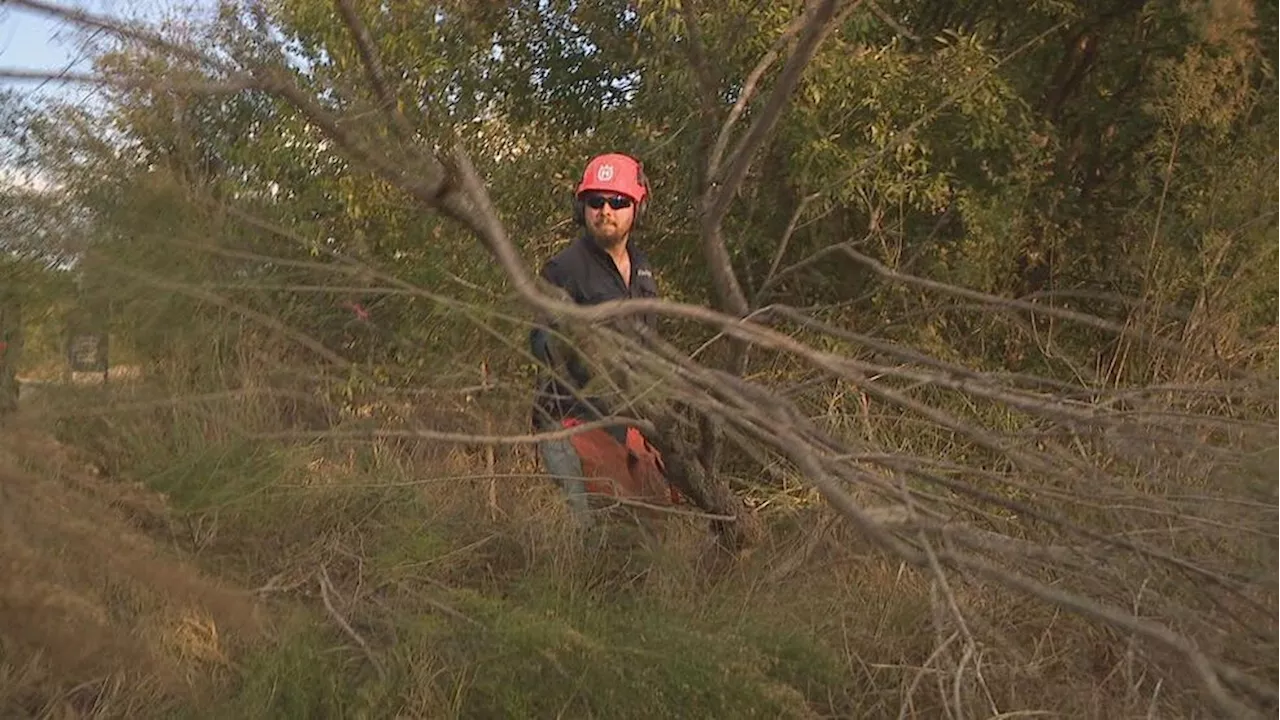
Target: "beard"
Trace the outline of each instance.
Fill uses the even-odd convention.
[[[591,234],[596,241],[606,248],[611,248],[620,244],[626,238],[626,229],[620,224],[615,221],[606,221],[602,220],[596,222],[591,225]]]

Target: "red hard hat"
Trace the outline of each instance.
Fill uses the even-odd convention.
[[[581,181],[576,189],[575,196],[587,191],[614,192],[628,196],[637,203],[645,202],[648,192],[640,163],[628,155],[617,153],[609,153],[594,157],[587,164]]]

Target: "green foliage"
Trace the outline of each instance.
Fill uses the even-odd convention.
[[[450,702],[452,708],[433,707],[432,714],[465,718],[553,715],[561,711],[615,717],[812,717],[809,703],[822,706],[845,681],[832,653],[815,640],[786,633],[771,635],[750,627],[723,627],[673,612],[659,612],[636,603],[577,605],[549,596],[509,599],[471,597],[455,592],[450,600],[488,625],[484,629],[464,621],[405,613],[398,618],[398,647],[383,658],[394,662],[383,681],[369,670],[342,670],[349,661],[331,650],[338,637],[324,628],[324,617],[297,615],[283,629],[280,643],[257,650],[243,663],[235,693],[198,717],[313,717],[321,714],[348,717],[376,717],[405,710],[404,697],[425,691],[413,684],[430,673],[436,698]]]
[[[810,698],[786,680],[799,675],[801,688],[807,683],[826,689],[840,682],[829,654],[811,641],[746,638],[735,628],[697,620],[647,602],[609,601],[578,601],[543,595],[521,596],[514,601],[473,603],[465,607],[490,626],[489,632],[478,638],[473,628],[455,624],[452,631],[434,642],[446,642],[445,665],[465,672],[462,717],[543,716],[568,708],[570,712],[617,717],[671,717],[706,716],[761,717],[808,717],[807,701],[822,701],[819,691]],[[770,644],[785,651],[776,655],[769,652]]]
[[[599,587],[599,567],[565,574],[561,560],[507,527],[490,527],[421,488],[428,463],[405,471],[367,447],[336,460],[327,444],[292,445],[258,436],[287,424],[268,403],[245,415],[191,394],[271,387],[337,401],[350,427],[369,428],[396,412],[438,415],[438,429],[460,430],[433,396],[391,408],[383,392],[474,385],[481,362],[523,394],[530,377],[523,353],[526,312],[514,302],[503,273],[476,239],[351,162],[292,106],[260,92],[185,95],[140,85],[110,91],[101,113],[67,107],[5,112],[5,135],[22,138],[21,164],[44,172],[54,191],[5,195],[0,294],[22,296],[31,365],[52,359],[68,322],[84,315],[109,318],[115,356],[136,356],[154,378],[141,410],[62,418],[61,436],[95,452],[109,471],[164,491],[194,549],[255,585],[287,572],[307,575],[326,562],[366,594],[342,606],[386,674],[381,676],[312,590],[292,598],[298,617],[240,669],[234,693],[207,709],[215,717],[380,717],[422,710],[457,716],[755,717],[867,716],[883,710],[931,657],[919,644],[926,600],[894,591],[877,598],[860,577],[773,588],[674,582],[682,594]],[[899,29],[862,3],[825,41],[751,168],[725,223],[731,258],[753,301],[813,308],[813,316],[980,370],[1027,372],[1101,387],[1133,380],[1188,385],[1233,369],[1277,366],[1275,7],[1221,0],[1195,4],[982,0],[957,4],[894,0],[877,4]],[[459,140],[471,154],[517,247],[535,267],[570,238],[569,195],[588,155],[614,149],[642,157],[655,191],[648,226],[639,236],[668,298],[709,303],[708,274],[698,239],[700,163],[751,72],[805,3],[700,2],[697,17],[717,106],[704,118],[680,2],[488,2],[354,3],[375,39],[396,97],[425,151]],[[188,28],[208,49],[242,62],[276,62],[370,145],[390,147],[389,132],[354,42],[329,1],[277,0],[261,16],[288,52],[229,10],[213,28]],[[815,387],[789,363],[760,352],[750,372],[789,386],[839,431],[887,451],[1004,474],[1005,459],[905,413],[896,416],[852,389]],[[892,268],[939,282],[1095,313],[1220,359],[1220,368],[1180,361],[1153,344],[1122,342],[1091,328],[977,310],[947,296],[885,281],[839,252],[793,267],[842,241]],[[902,383],[913,399],[1010,439],[1041,431],[1023,415],[933,387]],[[204,75],[155,51],[125,42],[94,59],[115,76]],[[728,137],[731,151],[769,97],[779,59]],[[826,338],[816,349],[861,358],[867,343]],[[707,329],[676,327],[671,337],[690,351],[707,340]],[[524,426],[525,409],[497,403],[497,422]],[[1030,498],[1028,488],[974,480],[985,491]],[[848,654],[880,655],[875,672]]]
[[[1274,198],[1274,107],[1274,78],[1258,50],[1275,18],[1248,5],[1224,2],[1141,11],[1136,4],[1042,2],[1016,8],[995,0],[947,10],[901,1],[883,6],[914,35],[907,36],[859,9],[821,47],[728,218],[733,259],[750,290],[763,284],[793,213],[806,201],[801,226],[780,258],[784,267],[837,242],[867,236],[864,252],[931,278],[1010,296],[1045,291],[1126,296],[1182,315],[1209,301],[1246,346],[1273,314],[1275,283],[1262,269],[1273,258]],[[28,134],[40,163],[71,190],[97,228],[83,268],[107,294],[121,334],[144,355],[185,354],[214,331],[225,348],[240,342],[227,319],[265,313],[370,367],[396,364],[407,383],[462,346],[514,372],[521,328],[489,332],[490,316],[460,309],[500,307],[505,279],[482,247],[449,222],[425,215],[381,182],[351,167],[295,110],[253,92],[186,99],[139,89],[115,91],[101,120],[65,111],[61,124],[37,118]],[[703,135],[678,3],[519,3],[500,9],[464,3],[415,3],[361,7],[404,110],[429,144],[462,137],[487,180],[507,228],[534,266],[564,241],[569,194],[584,158],[604,149],[626,149],[644,157],[656,190],[649,229],[640,239],[658,262],[665,292],[697,303],[707,300],[706,274],[695,239],[695,200]],[[324,2],[291,0],[271,5],[270,22],[290,44],[292,72],[336,111],[364,113],[373,100],[351,35]],[[702,39],[727,109],[748,73],[793,18],[797,4],[730,3],[699,10]],[[919,302],[841,262],[812,264],[776,283],[765,301],[810,304],[852,301],[868,329],[926,310]],[[379,279],[341,274],[339,257],[358,261],[458,303],[356,291],[298,292],[296,286],[378,286]],[[203,36],[246,59],[266,57],[265,40],[226,18]],[[123,45],[98,60],[107,72],[152,74],[179,67]],[[941,325],[898,329],[904,339],[970,346],[972,319],[950,318],[958,334]],[[349,334],[351,301],[372,309],[379,331]],[[221,305],[147,282],[156,278],[221,294]],[[1097,355],[1097,337],[1081,332],[1062,339],[1072,352]],[[1014,343],[1018,334],[987,323],[979,331]],[[242,212],[268,222],[275,230],[242,221]],[[131,148],[128,154],[111,151],[104,136]],[[987,351],[956,347],[966,357]],[[736,132],[753,118],[750,105]]]

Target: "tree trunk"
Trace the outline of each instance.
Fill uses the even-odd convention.
[[[714,464],[707,466],[694,449],[675,429],[681,425],[676,417],[669,415],[661,418],[653,418],[656,429],[650,440],[662,455],[668,481],[702,510],[719,517],[711,521],[711,529],[723,547],[731,551],[741,549],[758,543],[763,533],[759,519],[718,474]],[[709,438],[716,438],[716,454],[722,436],[709,418],[699,417],[704,450]]]

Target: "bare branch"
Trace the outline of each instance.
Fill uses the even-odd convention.
[[[405,140],[414,137],[414,132],[407,119],[401,111],[394,92],[388,80],[375,42],[368,29],[360,19],[351,0],[334,0],[353,37],[370,82],[381,104],[382,110],[390,117],[393,124]]]
[[[709,177],[717,177],[734,126],[755,96],[758,84],[763,76],[778,58],[782,49],[805,27],[806,18],[804,12],[792,20],[775,41],[773,45],[757,63],[744,81],[738,96],[719,132],[707,163]]]
[[[348,636],[353,639],[363,652],[381,679],[385,680],[386,672],[382,664],[372,650],[367,641],[356,632],[333,604],[331,596],[336,594],[325,567],[321,565],[318,572],[320,590],[323,603],[330,616]]]
[[[1121,525],[1089,524],[1055,511],[1044,500],[1110,488],[1127,459],[1123,451],[1090,454],[1110,443],[1128,443],[1132,455],[1145,456],[1170,443],[1175,422],[1160,414],[1176,406],[1112,408],[1089,400],[1094,388],[1037,386],[1026,378],[978,372],[910,349],[821,323],[789,308],[771,308],[772,314],[802,326],[793,336],[768,325],[732,295],[734,277],[724,249],[720,226],[738,186],[830,24],[837,3],[816,0],[771,96],[725,165],[722,185],[704,197],[704,240],[711,258],[726,258],[721,311],[667,301],[627,300],[582,307],[545,293],[509,239],[475,167],[459,144],[447,158],[423,157],[419,168],[333,115],[281,68],[254,68],[253,85],[288,101],[350,161],[398,187],[425,209],[432,208],[461,223],[483,243],[509,277],[519,298],[533,310],[568,320],[585,335],[601,341],[600,364],[621,371],[646,393],[634,404],[657,417],[676,416],[671,407],[695,410],[706,427],[721,422],[764,463],[793,468],[860,534],[919,568],[943,567],[982,578],[1133,635],[1183,658],[1220,712],[1245,714],[1240,687],[1274,703],[1275,693],[1197,647],[1194,630],[1174,631],[1197,602],[1231,598],[1218,587],[1255,589],[1263,584],[1230,567],[1216,567],[1196,544],[1157,546],[1142,534],[1179,518],[1173,504],[1141,512],[1118,507],[1097,509],[1129,514]],[[793,391],[700,365],[667,343],[627,343],[609,329],[590,326],[644,312],[701,322],[738,342],[800,361],[813,375],[840,379],[839,393],[852,386],[869,409],[874,402],[963,449],[959,468],[918,460],[916,450],[874,441],[875,428],[849,430],[805,410]],[[367,432],[268,433],[259,437],[353,439],[399,437],[463,443],[514,444],[564,437],[621,422],[676,436],[677,423],[653,425],[626,418],[548,433],[509,435],[375,428]],[[1135,331],[1089,315],[999,298],[898,273],[842,244],[836,247],[889,279],[1020,312],[1045,313],[1123,336]],[[1139,618],[1107,583],[1134,573],[1162,582],[1163,617]],[[226,306],[330,360],[326,347],[203,289],[170,283],[157,286]],[[879,360],[815,349],[812,338],[834,337],[856,345]],[[388,97],[371,39],[360,52],[378,97]],[[1231,520],[1223,513],[1190,519],[1203,535],[1232,531]],[[331,603],[332,587],[322,567],[321,592],[329,613],[368,651]],[[797,211],[769,270],[776,279],[788,239],[800,223]],[[746,514],[700,514],[722,525],[742,525]],[[921,399],[937,389],[962,400],[946,406]],[[1214,448],[1186,433],[1181,442],[1206,455]],[[345,3],[353,36],[368,38]],[[1148,480],[1147,467],[1139,466],[1128,479]],[[1015,479],[1001,476],[1009,467],[1026,471]],[[1052,570],[1056,587],[1039,577]],[[356,274],[354,266],[324,270]],[[994,408],[999,420],[981,419]],[[1146,526],[1131,520],[1152,517]]]
[[[1239,681],[1238,675],[1220,663],[1212,660],[1188,641],[1166,627],[1131,614],[1049,586],[1030,578],[1007,571],[983,559],[949,551],[939,552],[939,560],[955,568],[966,570],[1083,616],[1104,621],[1108,624],[1153,642],[1182,656],[1207,690],[1220,711],[1237,718],[1264,717],[1262,713],[1247,707],[1227,693],[1221,682],[1224,677]],[[1274,700],[1275,694],[1273,688],[1264,690]]]
[[[28,9],[38,13],[65,19],[79,25],[105,30],[122,37],[133,39],[183,58],[228,72],[234,72],[235,68],[213,56],[185,45],[172,42],[155,33],[127,26],[115,20],[74,8],[38,0],[8,0],[11,5]]]
[[[833,23],[833,16],[838,0],[812,0],[806,4],[806,11],[785,29],[782,36],[757,64],[749,76],[727,119],[716,133],[719,99],[719,86],[703,46],[695,5],[687,0],[680,5],[688,34],[687,52],[699,89],[699,102],[702,118],[702,148],[704,164],[700,176],[699,217],[703,250],[716,292],[717,303],[725,312],[742,317],[750,311],[750,304],[734,271],[721,226],[753,157],[772,131],[803,71]],[[799,39],[790,55],[768,101],[726,162],[723,157],[733,127],[755,94],[755,88],[766,71],[776,61],[780,48],[797,35]],[[746,360],[745,348],[738,347],[731,352],[730,365],[738,365]],[[845,18],[861,0],[854,0],[840,16]]]
[[[114,264],[103,262],[102,267],[109,271],[168,291],[183,294],[231,310],[278,332],[310,350],[318,356],[339,368],[351,368],[351,363],[309,336],[294,329],[277,319],[221,297],[216,294],[180,283],[153,277],[137,271]]]
[[[241,76],[224,81],[208,80],[185,80],[162,78],[118,77],[85,73],[53,72],[40,70],[0,69],[0,79],[24,81],[47,81],[119,87],[125,89],[140,89],[188,94],[213,95],[234,94],[260,87],[259,83],[251,77]]]
[[[875,16],[900,35],[913,42],[919,42],[920,38],[909,29],[890,15],[874,0],[866,0],[868,6]]]
[[[841,243],[830,247],[865,265],[884,278],[992,305],[1068,320],[1125,337],[1135,337],[1166,350],[1195,357],[1193,350],[1183,345],[1154,336],[1140,329],[1122,325],[1085,313],[1019,299],[1002,298],[977,291],[896,271],[876,260],[855,250],[847,243]],[[1231,371],[1234,377],[1247,376],[1241,371]]]
[[[808,16],[792,53],[788,58],[766,104],[727,160],[726,169],[715,177],[714,199],[706,209],[707,223],[718,225],[725,215],[743,180],[754,156],[776,125],[800,78],[832,24],[838,0],[812,0],[808,5]],[[850,10],[861,1],[852,0]]]
[[[683,0],[680,5],[687,35],[687,50],[699,90],[699,102],[705,124],[714,121],[718,113],[719,97],[719,84],[714,69],[706,55],[697,14],[696,0]]]
[[[779,273],[779,267],[789,247],[790,241],[796,231],[800,218],[811,203],[820,197],[820,193],[811,193],[803,198],[794,210],[773,257],[768,270],[753,300],[753,306],[758,307],[769,290],[783,277],[810,264],[818,258],[818,252],[806,259],[789,267],[784,271]]]
[[[708,161],[709,175],[713,179],[719,177],[733,127],[756,95],[757,87],[763,76],[779,57],[782,48],[791,42],[801,30],[810,27],[809,23],[817,20],[807,14],[813,7],[807,3],[805,12],[792,20],[744,80],[741,91],[720,130]],[[817,41],[818,46],[829,31],[843,23],[859,5],[862,0],[853,0],[829,23],[823,26]],[[745,150],[754,155],[745,145],[747,137],[745,136],[730,157],[730,162]],[[788,63],[802,47],[797,45],[788,58]],[[786,90],[786,94],[790,94],[791,90]]]
[[[425,429],[372,429],[367,431],[351,430],[286,431],[282,432],[256,433],[256,437],[267,439],[321,440],[369,440],[387,438],[421,439],[434,442],[500,445],[523,445],[570,438],[580,434],[607,428],[623,426],[635,426],[646,432],[654,432],[653,425],[647,421],[628,418],[609,418],[580,424],[571,428],[545,432],[511,435],[481,435],[470,433],[437,431]]]

